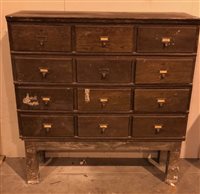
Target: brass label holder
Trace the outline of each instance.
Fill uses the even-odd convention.
[[[160,99],[157,99],[157,104],[158,102],[159,107],[164,107],[162,106],[166,103],[166,99],[162,98],[158,98]]]
[[[100,39],[99,37],[101,44],[102,47],[106,47],[109,41],[109,37],[107,36],[100,36]]]
[[[99,100],[103,108],[104,107],[105,107],[108,102],[108,98],[100,98]]]
[[[48,132],[49,132],[52,127],[52,124],[50,123],[43,123],[43,127],[47,133]]]
[[[156,124],[154,125],[155,133],[158,134],[160,132],[163,127],[164,126],[160,124]]]
[[[99,128],[101,129],[101,133],[104,134],[106,129],[108,128],[108,124],[99,124]]]
[[[40,73],[41,73],[43,78],[47,77],[46,76],[49,72],[50,71],[46,68],[39,68]]]

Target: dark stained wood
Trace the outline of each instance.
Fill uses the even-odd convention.
[[[63,141],[65,142],[57,141],[50,142],[48,141],[39,141],[28,140],[24,141],[28,144],[30,143],[34,145],[38,151],[44,150],[51,151],[57,151],[55,150],[64,151],[78,151],[76,152],[85,151],[94,151],[92,152],[101,151],[108,152],[112,151],[116,152],[127,151],[139,151],[143,150],[144,151],[160,150],[164,151],[177,150],[182,142],[178,141],[174,142],[170,142],[156,141],[157,142],[151,141],[143,141],[137,142],[127,140],[125,141],[118,141],[120,140],[114,141],[110,141],[106,140],[98,141],[95,140],[91,141],[86,141],[80,140],[76,142],[74,141]]]
[[[109,151],[118,152],[125,151],[129,152],[136,151],[164,151],[168,153],[168,157],[166,169],[166,183],[173,185],[178,181],[179,158],[181,143],[185,138],[194,67],[197,51],[198,34],[200,19],[184,13],[128,13],[94,12],[63,12],[41,11],[22,11],[6,16],[8,27],[18,114],[20,137],[25,140],[25,144],[27,167],[27,183],[39,183],[39,153],[47,151]]]
[[[47,115],[43,114],[33,115],[20,114],[19,118],[21,122],[20,123],[21,130],[22,136],[27,137],[67,137],[74,136],[74,127],[73,118],[72,116],[60,115]],[[47,124],[51,126],[52,127],[46,128],[45,128],[44,124],[48,125]]]
[[[154,139],[154,138],[169,137],[181,137],[185,136],[186,127],[187,123],[187,116],[134,116],[133,119],[133,129],[132,134],[134,138],[141,137],[150,137]],[[158,131],[155,127],[156,125],[158,126],[162,126],[161,127]]]
[[[76,26],[75,30],[76,34],[76,50],[79,52],[93,52],[91,53],[100,52],[102,53],[107,52],[132,52],[134,43],[133,42],[133,34],[134,36],[133,30],[133,26],[111,26],[91,25],[89,26]],[[105,38],[108,40],[106,41],[100,41],[101,37]],[[105,43],[105,45],[104,46],[101,44]]]
[[[155,57],[151,57],[153,58],[147,57],[143,57],[145,58],[139,58],[136,63],[135,82],[137,84],[167,84],[175,84],[192,83],[193,78],[194,62],[194,58],[183,58]],[[159,71],[164,71],[162,70],[167,71],[167,73],[162,75]]]
[[[120,23],[156,23],[163,23],[186,24],[198,24],[200,23],[200,19],[197,17],[190,15],[190,14],[174,12],[108,12],[86,11],[88,12],[80,11],[26,11],[20,11],[6,16],[7,21],[18,21],[22,22],[33,21],[40,21],[38,22],[44,21],[44,20],[49,22],[56,21],[60,21],[65,22],[66,20],[70,22],[84,22],[88,23],[93,22],[100,22],[105,23],[105,21],[109,21],[115,23],[115,22]]]
[[[17,107],[20,109],[29,110],[73,110],[73,90],[72,88],[60,87],[56,88],[46,87],[17,87],[16,90],[17,103]],[[30,99],[30,102],[28,102],[28,99]],[[47,99],[45,98],[49,98],[49,100]]]
[[[178,145],[173,149],[169,151],[168,152],[168,161],[166,167],[166,175],[165,182],[170,185],[173,186],[178,182],[179,178],[179,173],[180,169],[179,164],[179,160],[180,154],[181,144]]]
[[[187,111],[189,107],[188,106],[190,98],[190,93],[191,93],[190,89],[137,89],[135,90],[134,109],[135,111],[156,112],[185,112]],[[159,100],[163,100],[166,102],[160,102],[159,104]]]
[[[27,183],[31,184],[35,184],[39,183],[39,163],[38,156],[35,144],[30,142],[25,142],[25,146],[26,162],[26,169],[27,179]]]
[[[46,161],[46,155],[45,151],[39,151],[38,153],[39,163],[44,164]]]
[[[15,69],[14,80],[20,82],[33,82],[52,83],[68,83],[72,82],[72,60],[71,58],[61,57],[40,57],[40,55],[32,56],[27,56],[22,55],[18,56],[14,56],[13,59],[13,68]],[[42,70],[47,70],[46,74],[44,71],[44,75],[42,74]]]
[[[107,84],[112,83],[130,83],[132,80],[132,65],[133,61],[131,59],[115,57],[98,57],[98,59],[94,57],[86,58],[78,58],[77,61],[77,81],[81,83],[91,83],[89,82],[96,83],[103,83]]]
[[[92,112],[100,111],[104,112],[105,111],[127,111],[131,110],[131,90],[129,89],[97,89],[89,88],[85,88],[83,89],[78,89],[78,110],[83,111],[87,111],[89,112],[94,111]],[[88,98],[89,96],[88,102],[87,100],[86,93],[88,89],[89,91]],[[100,101],[105,99],[107,101],[104,103]]]
[[[166,168],[166,177],[165,181],[169,184],[174,184],[179,180],[177,179],[179,168],[179,163],[178,165],[181,143],[179,142],[128,142],[130,141],[124,142],[119,141],[115,142],[80,142],[82,141],[76,142],[42,142],[25,141],[26,156],[27,164],[27,175],[28,183],[34,184],[39,182],[39,164],[37,156],[37,152],[42,150],[57,151],[57,150],[62,151],[100,151],[111,151],[115,152],[128,151],[142,151],[140,150],[149,151],[161,150],[167,151],[172,155],[168,159],[168,164]]]
[[[129,133],[128,134],[129,128],[129,117],[127,116],[79,116],[78,119],[78,135],[81,137],[128,137]],[[101,125],[106,125],[107,128],[101,128]]]
[[[186,13],[170,12],[110,12],[86,11],[58,11],[29,11],[25,10],[27,11],[19,11],[8,15],[7,18],[11,17],[12,19],[16,17],[19,18],[23,17],[24,18],[33,17],[31,18],[43,17],[43,18],[47,17],[51,17],[70,18],[75,18],[79,19],[80,18],[84,18],[88,19],[90,18],[94,19],[98,17],[100,18],[105,17],[114,19],[117,18],[121,18],[125,19],[130,17],[138,19],[150,19],[154,18],[159,19],[165,19],[169,20],[172,19],[177,20],[182,18],[183,19],[198,19],[199,18]]]
[[[137,51],[140,52],[148,52],[152,53],[153,52],[157,52],[161,53],[163,52],[167,53],[174,52],[195,52],[197,44],[196,38],[197,34],[197,27],[195,26],[183,26],[163,26],[157,25],[159,26],[140,26],[138,29],[138,34]],[[163,37],[164,38],[170,38],[171,40],[168,46],[164,46],[162,42]]]
[[[52,51],[50,52],[57,51],[64,52],[72,50],[71,49],[71,30],[70,26],[64,25],[55,24],[53,25],[45,23],[41,24],[35,24],[31,23],[27,24],[15,23],[10,25],[10,38],[12,43],[11,46],[11,50],[22,51],[41,51],[39,52],[48,51]]]

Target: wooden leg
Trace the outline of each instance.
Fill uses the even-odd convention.
[[[160,163],[161,151],[158,151],[157,154],[157,163]]]
[[[39,163],[38,156],[35,144],[32,142],[25,141],[26,158],[26,167],[27,179],[27,183],[30,184],[34,184],[39,183]]]
[[[168,151],[168,161],[166,167],[166,177],[165,182],[171,185],[172,186],[176,186],[174,185],[178,182],[179,170],[179,164],[180,150],[170,150],[172,151]]]
[[[38,152],[39,162],[43,164],[44,164],[46,160],[45,153],[45,151],[40,151]]]
[[[166,164],[167,159],[168,155],[167,157],[168,153],[167,151],[158,151],[158,153],[157,162],[162,165],[165,164]]]

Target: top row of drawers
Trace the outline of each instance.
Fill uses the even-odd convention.
[[[198,35],[198,31],[196,26],[190,26],[148,25],[135,27],[131,25],[79,25],[71,26],[66,24],[34,23],[27,23],[23,24],[19,23],[11,23],[9,26],[10,30],[11,50],[18,51],[25,51],[56,52],[69,52],[74,51],[82,53],[129,53],[133,52],[144,53],[151,53],[158,52],[162,53],[183,52],[196,52]]]

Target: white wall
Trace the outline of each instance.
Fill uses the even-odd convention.
[[[5,15],[21,10],[48,10],[73,11],[71,10],[80,11],[111,11],[148,12],[186,12],[193,15],[200,16],[200,4],[199,0],[181,0],[177,1],[171,0],[166,1],[146,0],[141,1],[137,0],[130,0],[126,1],[120,0],[103,0],[99,1],[95,0],[86,1],[82,0],[72,0],[74,1],[66,0],[1,0],[1,28],[0,47],[2,56],[0,61],[1,73],[0,80],[1,92],[1,96],[0,98],[1,102],[0,106],[1,110],[1,140],[0,145],[2,154],[4,154],[11,157],[24,156],[24,149],[23,142],[18,137],[18,130],[16,110],[14,91],[12,80],[11,63],[10,59],[8,39]],[[194,79],[194,87],[192,95],[190,112],[187,133],[187,141],[183,143],[181,157],[197,157],[200,149],[200,112],[199,101],[200,93],[199,89],[200,81],[200,75],[199,66],[200,60],[198,56]]]

